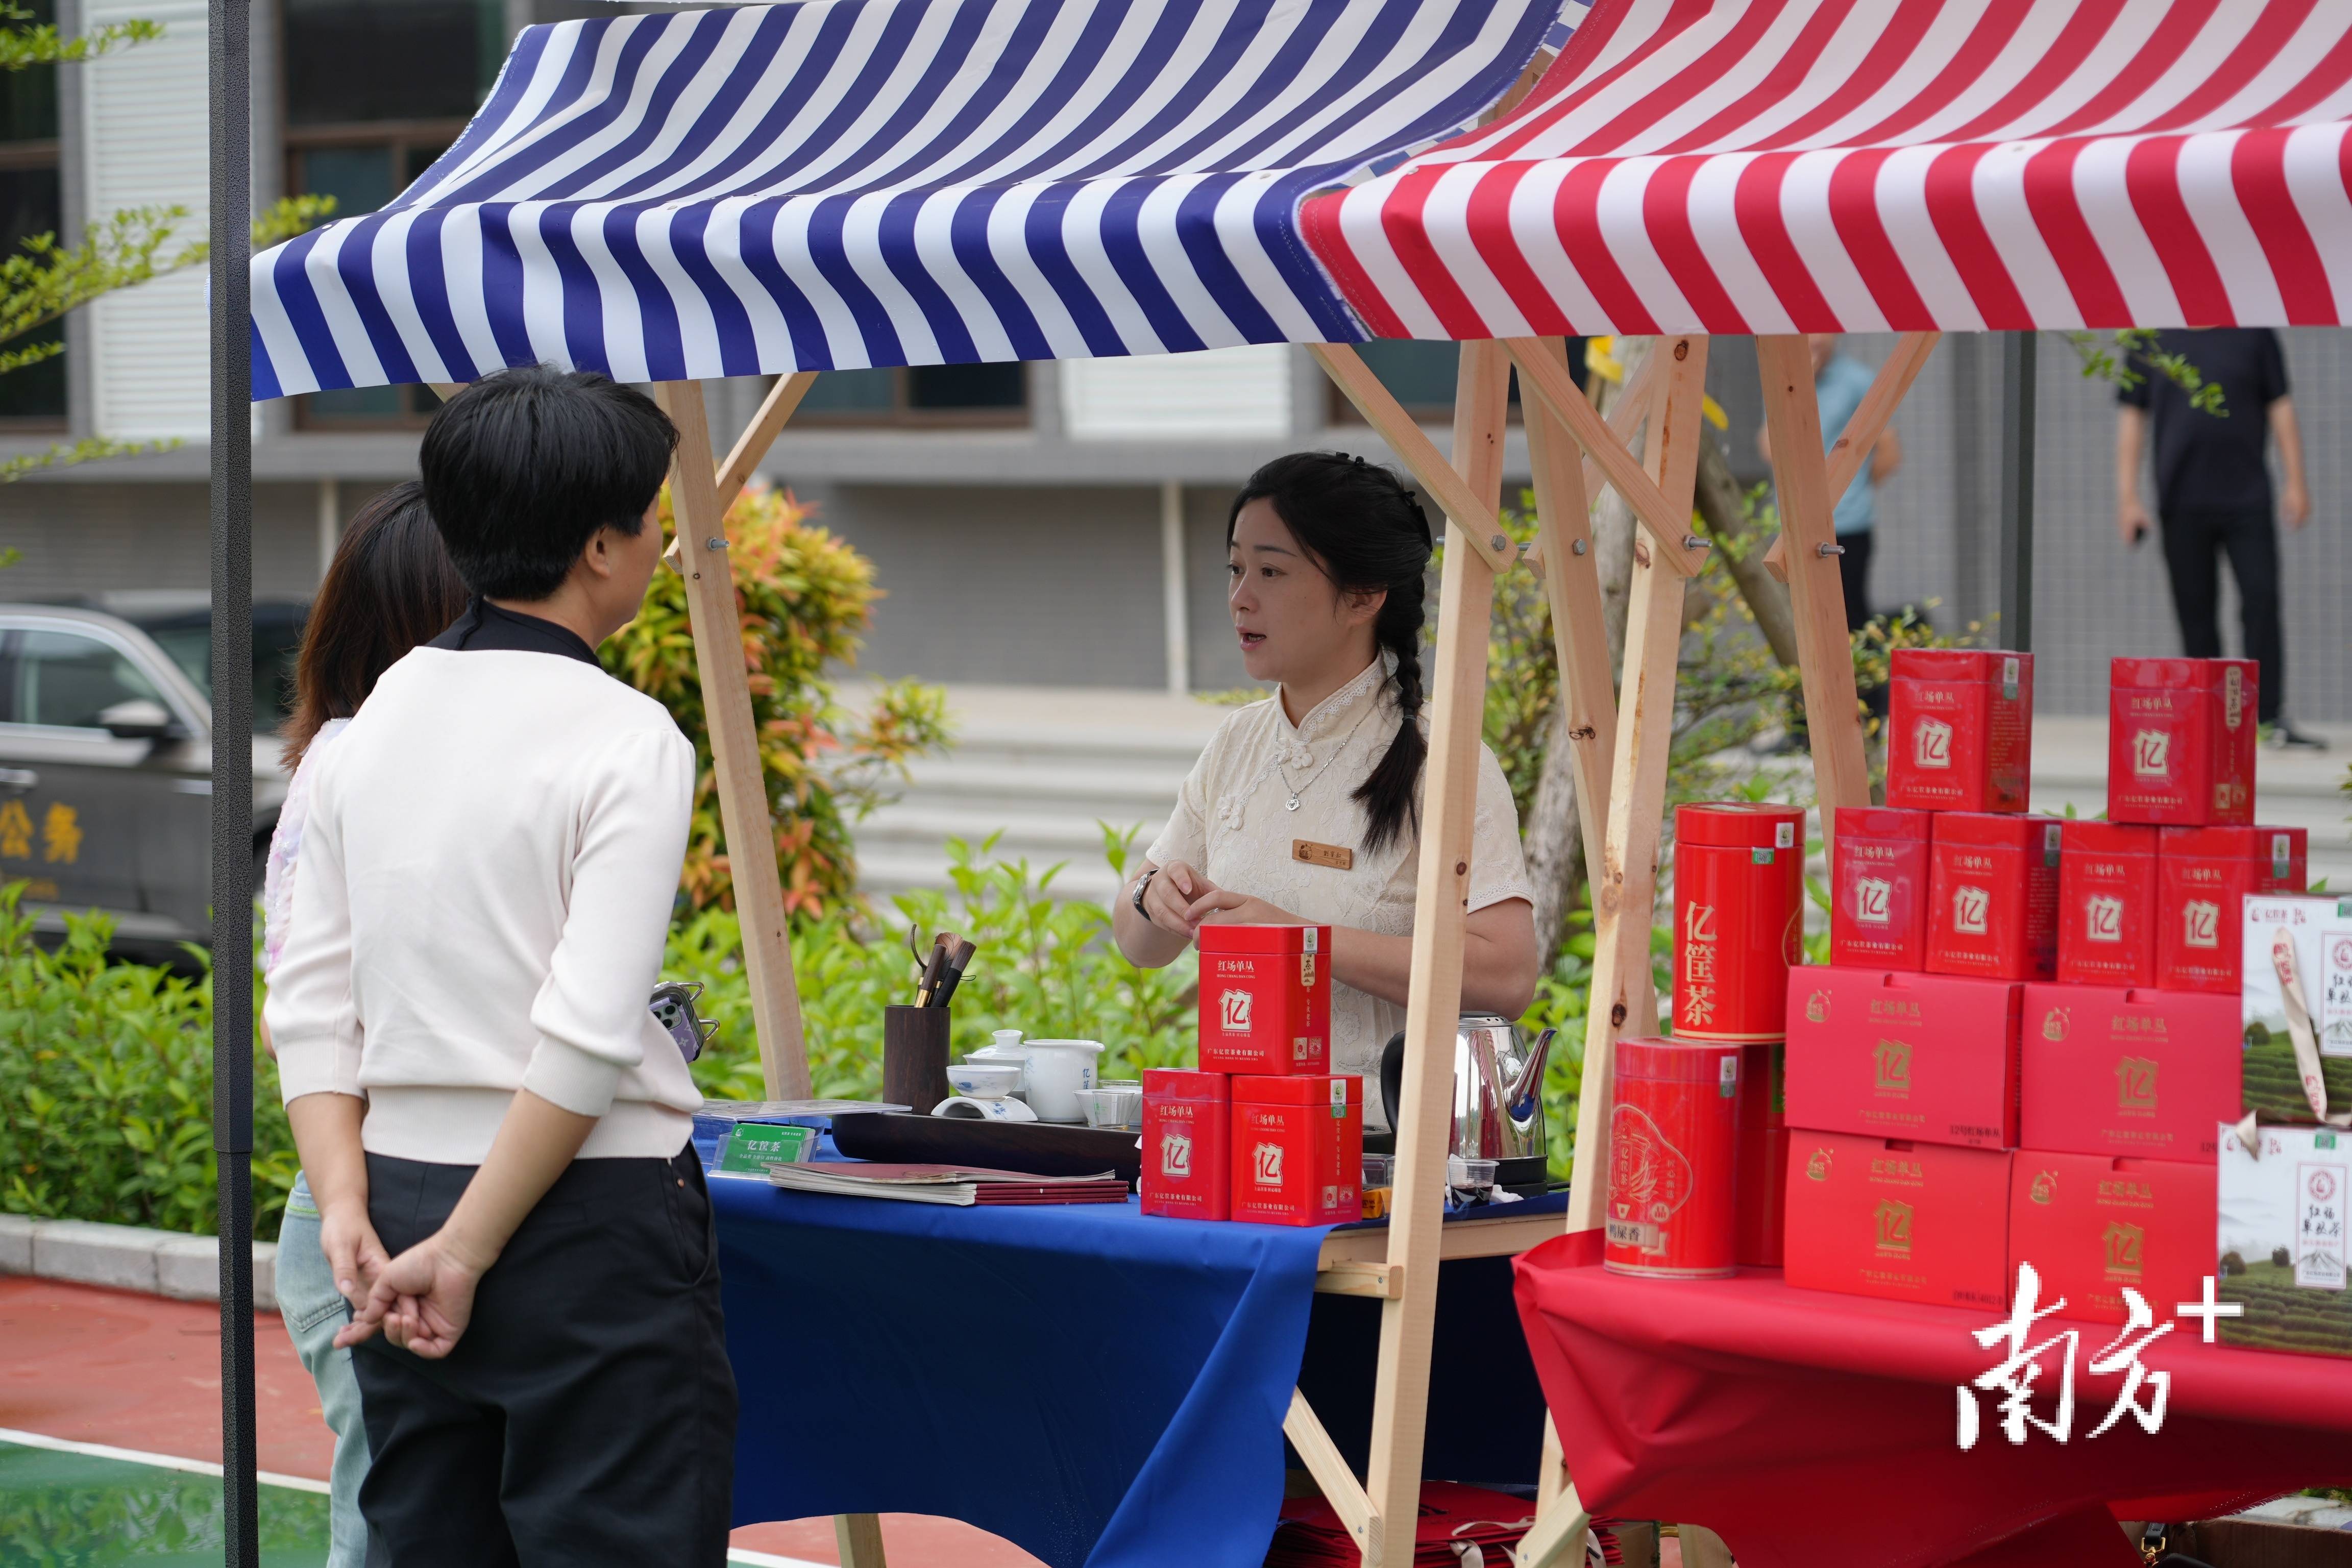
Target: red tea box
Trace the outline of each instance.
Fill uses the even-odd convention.
[[[1603,1265],[1610,1271],[1661,1278],[1691,1279],[1729,1276],[1736,1265],[1738,1127],[1741,1122],[1743,1047],[1721,1042],[1643,1037],[1618,1042],[1612,1099]]]
[[[2108,817],[2115,822],[2187,826],[2252,825],[2255,778],[2257,665],[2246,659],[2115,658],[2111,665],[2108,789]]]
[[[1895,1137],[1943,1145],[2004,1149],[2017,1142],[2020,985],[2001,981],[1819,966],[1792,973],[1785,1110],[1789,1125],[1822,1131]]]
[[[2011,1156],[2008,1151],[1958,1148],[1794,1129],[1789,1132],[1785,1249],[1786,1281],[1795,1287],[1937,1304],[2003,1310],[2008,1306],[2008,1198]]]
[[[2177,1304],[2201,1300],[2204,1278],[2213,1272],[2213,1231],[2217,1195],[2217,1167],[2211,1163],[2197,1163],[2028,1150],[2015,1153],[2009,1209],[2010,1278],[2021,1263],[2031,1263],[2040,1279],[2039,1302],[2047,1307],[2063,1300],[2057,1316],[2120,1324],[2128,1319],[2123,1289],[2137,1290],[2158,1323],[2171,1321]]]
[[[1238,1076],[1232,1079],[1231,1218],[1241,1221],[1300,1226],[1353,1223],[1360,1217],[1363,1105],[1360,1077],[1304,1075]]]
[[[1734,1246],[1735,1261],[1741,1266],[1779,1268],[1784,1263],[1787,1147],[1790,1134],[1785,1127],[1754,1127],[1743,1124],[1737,1131],[1736,1211]]]
[[[2132,986],[2155,983],[2158,830],[2151,826],[2067,819],[2060,829],[2060,900],[2056,979],[2075,984]]]
[[[1676,807],[1673,865],[1675,915],[1673,1023],[1676,1037],[1737,1041],[1776,1040],[1782,1037],[1788,968],[1802,959],[1804,814],[1802,808],[1758,803],[1692,803]]]
[[[1891,656],[1886,803],[1891,807],[1967,812],[2023,812],[2032,766],[2032,655],[2001,650],[1897,649]]]
[[[1331,927],[1312,925],[1204,924],[1199,930],[1199,1064],[1202,1070],[1236,1074],[1323,1074],[1329,1062]]]
[[[1832,963],[1842,966],[1912,970],[1925,967],[1932,814],[1922,810],[1841,807],[1835,809],[1832,850]]]
[[[1143,1074],[1143,1140],[1139,1193],[1142,1214],[1220,1221],[1231,1217],[1231,1079],[1226,1074],[1172,1068],[1147,1068]]]
[[[2247,894],[2301,894],[2307,884],[2307,831],[2303,828],[2222,826],[2158,828],[2156,984],[2166,990],[2202,991],[2235,994],[2240,991],[2242,945],[2240,936],[2243,901]]]
[[[2054,973],[2060,869],[2060,818],[2009,814],[1948,813],[1936,816],[1930,858],[1927,972],[2013,980],[2050,979]]]
[[[2236,998],[2207,994],[2031,984],[2023,988],[2020,1142],[2029,1149],[2210,1164],[2216,1159],[2216,1125],[2241,1116],[2240,1007]]]

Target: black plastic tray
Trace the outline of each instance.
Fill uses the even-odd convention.
[[[1139,1177],[1141,1160],[1138,1132],[1044,1123],[1009,1123],[898,1112],[847,1115],[834,1119],[834,1142],[840,1152],[854,1158],[889,1163],[961,1164],[1049,1176],[1091,1175],[1114,1170],[1133,1188]]]

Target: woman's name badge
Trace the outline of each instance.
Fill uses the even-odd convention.
[[[1293,845],[1294,859],[1309,864],[1344,870],[1352,869],[1352,850],[1346,847],[1327,845],[1303,839],[1295,839]]]

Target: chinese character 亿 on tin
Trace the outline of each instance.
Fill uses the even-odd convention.
[[[1998,1420],[2010,1444],[2022,1445],[2030,1425],[2063,1444],[2070,1438],[2073,1420],[2074,1361],[2080,1347],[2080,1329],[2059,1330],[2037,1343],[2028,1343],[2036,1322],[2064,1310],[2064,1297],[2039,1307],[2040,1277],[2030,1262],[2021,1262],[2011,1312],[2007,1321],[1971,1331],[1979,1347],[2005,1346],[2002,1359],[1969,1383],[1958,1387],[1958,1445],[1964,1452],[1974,1447],[1981,1432],[1978,1392],[1999,1394]],[[2092,1439],[2105,1434],[2127,1413],[2150,1435],[2161,1429],[2172,1374],[2141,1365],[2140,1354],[2178,1325],[2156,1325],[2151,1309],[2137,1289],[2124,1287],[2127,1321],[2116,1337],[2090,1358],[2087,1370],[2095,1375],[2123,1374],[2124,1383],[2106,1415],[2088,1435]],[[2205,1277],[2202,1301],[2177,1303],[2175,1316],[2200,1321],[2204,1342],[2212,1343],[2216,1319],[2242,1315],[2242,1304],[2218,1302],[2214,1277]],[[2036,1380],[2044,1371],[2042,1357],[2054,1351],[2060,1355],[2053,1415],[2047,1420],[2032,1413]],[[2145,1405],[2137,1398],[2144,1385],[2148,1392]]]

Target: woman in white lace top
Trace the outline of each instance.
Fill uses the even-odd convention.
[[[1277,687],[1275,696],[1237,710],[1218,730],[1182,787],[1171,819],[1116,908],[1116,937],[1131,962],[1154,968],[1173,961],[1204,921],[1333,925],[1332,1070],[1377,1079],[1380,1048],[1402,1024],[1410,962],[1426,742],[1422,641],[1431,531],[1418,503],[1389,470],[1339,454],[1306,453],[1281,458],[1261,468],[1235,499],[1228,522],[1229,608],[1249,676]],[[1462,1008],[1517,1017],[1531,1000],[1540,961],[1515,808],[1496,757],[1480,747]],[[1366,1110],[1379,1123],[1376,1094]]]

